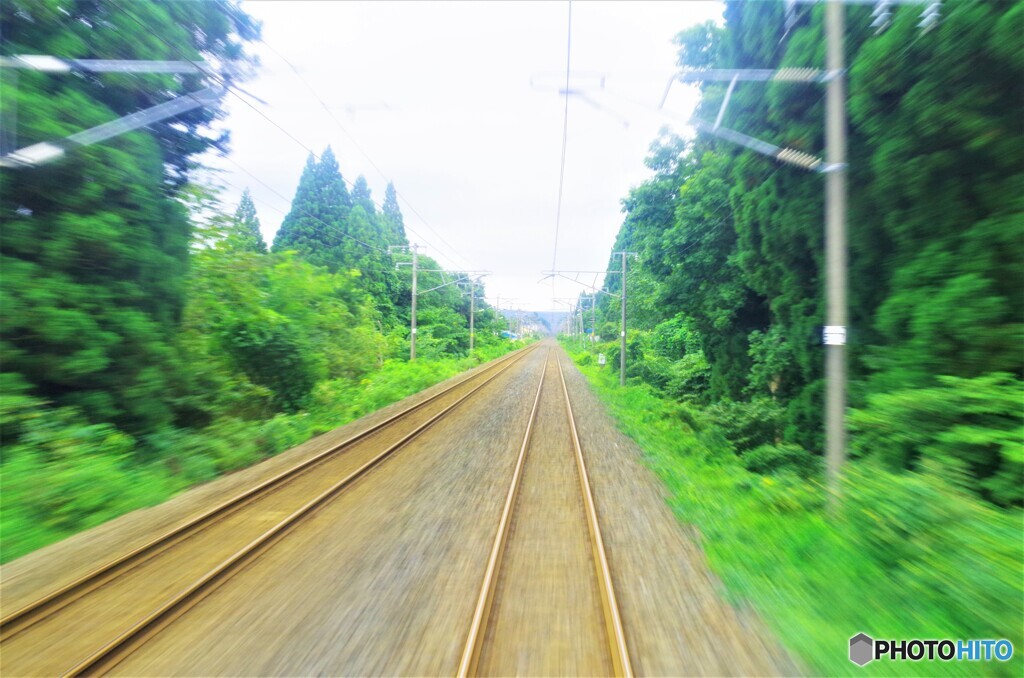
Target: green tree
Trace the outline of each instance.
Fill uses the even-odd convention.
[[[78,406],[92,422],[112,422],[131,432],[147,432],[174,420],[173,393],[180,387],[172,341],[184,304],[191,228],[185,210],[175,199],[186,182],[196,154],[223,145],[224,139],[202,134],[218,114],[215,107],[199,107],[178,117],[71,152],[55,163],[32,169],[6,170],[0,182],[0,208],[5,226],[0,233],[0,264],[3,270],[3,304],[0,313],[0,360],[5,371],[21,374],[35,395],[57,404]],[[0,10],[3,55],[24,53],[83,58],[244,60],[243,43],[258,36],[258,26],[232,2],[184,3],[79,1],[39,2],[9,1]],[[79,77],[24,70],[15,89],[5,91],[0,107],[18,107],[17,146],[56,139],[202,87],[201,76],[107,74]]]
[[[397,199],[397,193],[392,182],[389,182],[385,191],[385,197],[382,207],[382,220],[389,239],[389,244],[396,245],[408,245],[403,218]]]
[[[277,251],[295,250],[309,262],[336,271],[343,265],[343,250],[348,246],[344,241],[345,223],[354,204],[331,148],[327,147],[318,162],[311,152],[302,174],[291,207],[275,237],[273,248]]]
[[[914,469],[922,458],[972,480],[963,485],[997,503],[1021,504],[1009,478],[1019,478],[1019,446],[1010,445],[1005,404],[1023,390],[1024,280],[1024,152],[1015,102],[1024,97],[1024,57],[1009,46],[1024,27],[1024,1],[1001,3],[958,3],[935,30],[920,36],[915,12],[899,10],[889,31],[875,36],[867,8],[849,8],[847,46],[850,62],[850,227],[851,401],[871,432],[869,448],[898,466]],[[677,368],[651,343],[662,342],[659,323],[680,317],[693,330],[710,373],[708,397],[727,400],[718,419],[762,418],[772,409],[771,445],[792,444],[820,453],[823,379],[820,327],[824,324],[822,186],[818,178],[713,137],[700,136],[686,148],[662,134],[647,160],[655,174],[624,199],[625,218],[614,248],[640,252],[629,279],[633,289],[655,292],[657,304],[630,300],[631,327],[642,334],[629,342],[631,373],[667,392]],[[787,33],[781,4],[728,2],[724,28],[709,24],[689,29],[678,37],[680,65],[689,68],[764,68],[823,66],[822,7],[807,7]],[[819,155],[822,148],[822,93],[819,86],[771,82],[737,85],[722,125],[780,145]],[[709,121],[716,116],[727,87],[707,82],[696,115]],[[926,402],[932,425],[917,434],[896,434],[913,417],[909,406]],[[602,301],[603,335],[618,327],[616,302],[609,297]],[[979,390],[978,400],[957,399],[949,385]],[[621,284],[613,274],[605,289],[616,293]]]
[[[353,186],[352,193],[353,204],[361,206],[366,214],[373,220],[376,216],[376,206],[373,201],[371,192],[367,181],[363,175],[359,175],[356,180]]]
[[[267,253],[267,248],[260,229],[260,225],[255,206],[248,187],[243,192],[239,205],[235,213],[232,227],[228,235],[228,240],[233,248],[260,253]]]

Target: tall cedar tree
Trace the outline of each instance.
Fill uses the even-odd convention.
[[[336,271],[345,267],[343,254],[345,225],[353,205],[352,197],[342,176],[332,149],[328,145],[318,163],[312,152],[308,158],[290,209],[275,237],[274,251],[295,250],[309,262]]]
[[[216,107],[200,107],[175,118],[71,152],[56,162],[34,169],[6,170],[0,182],[0,265],[3,271],[3,306],[0,321],[0,362],[9,379],[25,381],[33,393],[57,404],[79,406],[93,422],[113,422],[133,433],[145,433],[174,420],[173,400],[178,378],[171,341],[182,312],[191,233],[186,213],[175,199],[197,155],[225,141],[199,134],[216,118]],[[8,0],[0,14],[3,54],[52,54],[67,58],[173,60],[184,58],[213,61],[244,59],[243,42],[258,38],[258,26],[231,0],[196,3],[164,3],[147,0],[115,4],[102,0],[51,2]],[[6,140],[17,147],[57,139],[204,86],[199,75],[87,75],[79,77],[30,71],[20,72],[18,87],[4,87],[3,114],[17,106],[17,127]]]
[[[307,261],[334,271],[357,271],[359,285],[372,296],[385,324],[390,326],[397,321],[395,306],[402,303],[402,289],[387,246],[394,244],[375,207],[367,181],[360,175],[350,195],[333,152],[328,146],[318,163],[310,154],[291,207],[274,241],[274,251],[295,250]]]
[[[260,225],[255,206],[248,187],[243,192],[239,205],[234,216],[234,220],[227,239],[230,246],[235,249],[260,253],[267,253],[267,248],[260,229]]]
[[[393,245],[408,245],[408,242],[405,230],[403,217],[397,199],[397,193],[393,183],[389,182],[385,191],[385,197],[382,207],[382,219],[389,238],[389,243]]]

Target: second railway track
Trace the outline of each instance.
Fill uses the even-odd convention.
[[[116,664],[119,658],[195,604],[245,563],[280,539],[289,529],[510,368],[534,348],[530,347],[499,361],[350,438],[216,506],[0,620],[0,641],[4,645],[0,667],[5,675],[49,675],[99,672]]]
[[[472,675],[603,675],[632,676],[630,658],[589,479],[566,384],[556,348],[554,361],[549,351],[503,507],[458,670],[460,678]]]

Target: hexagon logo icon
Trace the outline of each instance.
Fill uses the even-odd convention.
[[[873,660],[873,639],[863,633],[859,633],[850,639],[849,644],[849,660],[859,666],[863,666]]]

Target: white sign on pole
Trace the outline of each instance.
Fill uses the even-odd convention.
[[[823,343],[826,345],[846,345],[846,327],[842,326],[824,326],[823,333]]]
[[[606,358],[605,354],[602,353],[598,355],[598,363],[601,367],[602,366],[606,365]]]

